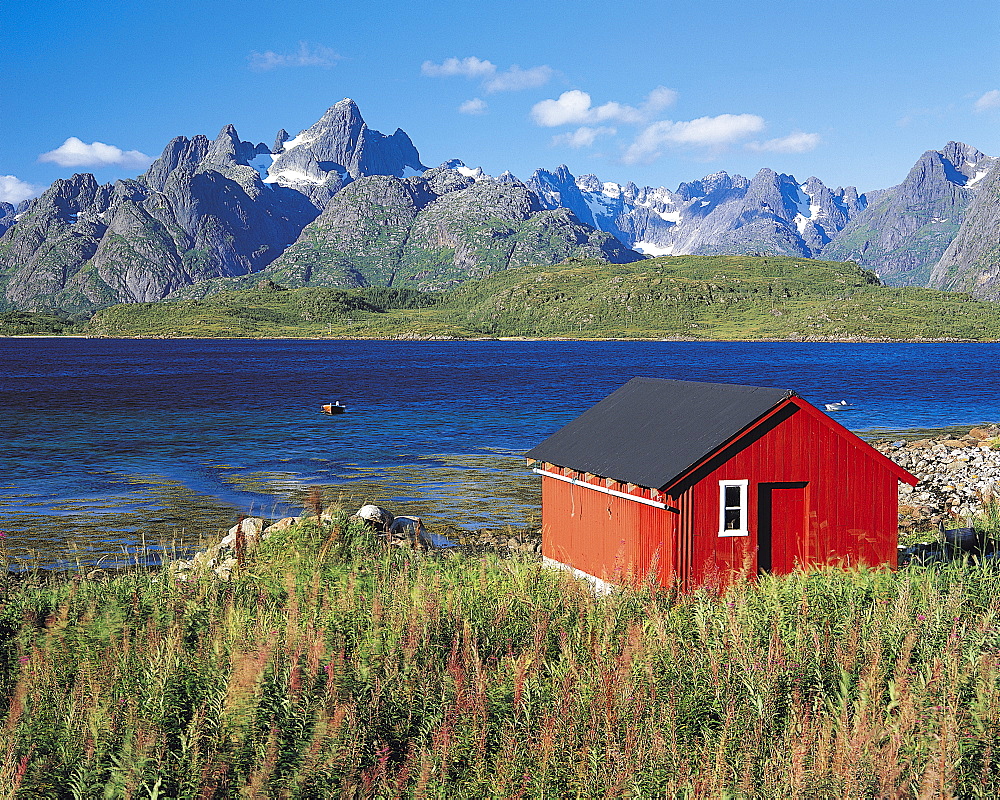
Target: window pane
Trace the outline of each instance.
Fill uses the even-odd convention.
[[[741,488],[738,486],[725,486],[725,508],[738,508],[741,504]]]
[[[725,530],[741,530],[741,509],[737,508],[725,509]]]

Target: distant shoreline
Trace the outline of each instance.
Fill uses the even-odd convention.
[[[858,344],[946,344],[950,343],[991,344],[1000,343],[1000,339],[978,339],[943,337],[933,338],[901,338],[856,336],[852,337],[799,337],[742,339],[691,337],[569,337],[492,336],[472,337],[400,335],[391,337],[373,336],[190,336],[121,336],[70,334],[20,334],[16,335],[0,335],[0,339],[84,339],[107,340],[134,340],[273,341],[321,341],[452,342],[513,341],[536,342],[674,342],[741,343]]]

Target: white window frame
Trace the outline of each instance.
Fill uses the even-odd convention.
[[[719,537],[749,536],[748,480],[719,480],[720,489],[719,496]],[[726,519],[726,488],[738,487],[740,491],[740,503],[739,507],[741,514],[740,519],[741,525],[740,529],[727,530],[725,526]]]

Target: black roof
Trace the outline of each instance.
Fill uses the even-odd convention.
[[[654,488],[662,488],[787,398],[795,395],[794,391],[773,388],[645,378],[637,376],[525,454],[529,458],[627,483]]]

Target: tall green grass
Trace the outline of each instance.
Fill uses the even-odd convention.
[[[960,564],[900,572],[826,569],[733,586],[726,594],[675,595],[640,585],[601,599],[573,578],[515,558],[425,556],[383,546],[342,518],[275,534],[227,582],[130,571],[106,580],[4,577],[0,622],[0,797],[419,797],[423,798],[538,797],[985,797],[1000,794],[1000,575],[992,569]]]

